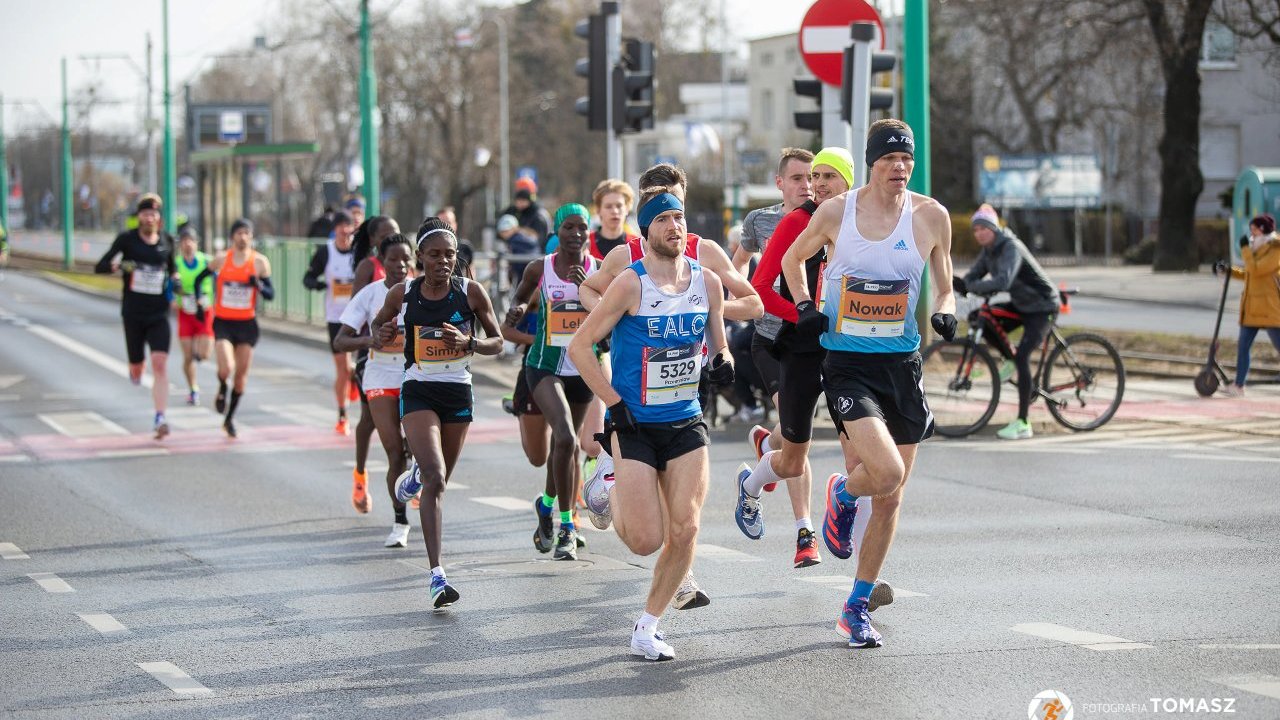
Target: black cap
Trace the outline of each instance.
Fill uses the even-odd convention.
[[[141,196],[138,201],[135,212],[140,212],[144,210],[153,210],[160,211],[162,208],[162,202],[159,196],[153,193],[148,193]]]
[[[354,225],[355,223],[354,218],[349,213],[344,210],[338,210],[334,212],[333,220],[333,224],[336,225],[345,223]]]

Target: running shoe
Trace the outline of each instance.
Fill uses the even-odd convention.
[[[395,490],[396,498],[402,503],[407,503],[412,498],[417,497],[422,488],[419,469],[416,461],[408,470],[400,475],[397,480],[395,486]]]
[[[163,415],[157,415],[154,421],[154,436],[156,440],[162,440],[170,433],[170,429],[166,419]]]
[[[743,484],[751,474],[751,468],[745,463],[740,465],[737,477],[737,504],[735,508],[735,518],[737,525],[744,535],[750,539],[757,540],[764,535],[764,526],[759,499],[748,494]]]
[[[846,478],[838,473],[834,473],[828,478],[827,503],[823,526],[825,543],[832,554],[839,559],[848,559],[854,552],[851,533],[856,513],[856,505],[847,509],[838,497],[838,491],[843,489]]]
[[[190,406],[195,406],[199,404],[199,392],[200,391],[196,390],[189,391],[186,403]]]
[[[360,399],[360,390],[354,379],[349,381],[347,398],[349,403],[357,403]]]
[[[577,534],[575,529],[568,527],[562,526],[558,534],[555,545],[555,550],[553,558],[556,560],[577,560]]]
[[[346,436],[350,434],[350,429],[347,417],[345,416],[340,416],[335,426],[335,431],[337,434]]]
[[[504,412],[514,416],[517,415],[512,394],[506,394],[501,400],[501,404]]]
[[[233,422],[230,418],[226,418],[222,426],[224,431],[229,437],[233,439],[237,437],[237,432]]]
[[[592,474],[588,476],[583,491],[588,517],[595,528],[605,530],[609,528],[611,524],[610,492],[608,488],[608,482],[612,481],[612,475],[605,475],[601,472],[603,468],[597,463]]]
[[[672,601],[672,606],[678,610],[686,610],[700,608],[710,604],[710,599],[699,587],[691,573],[685,576]]]
[[[749,433],[749,439],[755,451],[758,462],[764,456],[763,442],[770,437],[771,433],[769,429],[757,424],[752,427]],[[777,482],[768,483],[762,488],[766,492],[773,492],[776,488]]]
[[[794,562],[794,568],[802,568],[820,564],[821,560],[817,546],[816,538],[813,532],[806,528],[801,528],[798,532]]]
[[[847,602],[837,624],[837,631],[841,637],[847,639],[850,647],[861,648],[874,648],[882,646],[882,637],[870,623],[867,604],[858,602]]]
[[[576,528],[582,527],[581,520],[578,509],[574,508],[572,512],[572,520],[575,530],[576,547],[579,549],[585,548],[587,544],[582,532],[576,532]]]
[[[554,548],[554,531],[552,514],[550,508],[543,508],[540,497],[534,499],[534,507],[538,522],[533,538],[534,547],[541,553],[548,553]]]
[[[1033,430],[1029,421],[1021,419],[1015,419],[1008,424],[996,432],[997,437],[1006,440],[1012,440],[1029,439],[1033,437]]]
[[[225,413],[226,407],[227,386],[225,381],[219,381],[219,388],[215,397],[215,411],[220,414]]]
[[[650,661],[664,661],[673,660],[675,656],[674,649],[665,642],[662,633],[656,632],[652,635],[642,632],[637,628],[632,634],[630,649],[632,655],[641,656]]]
[[[867,608],[867,612],[873,612],[879,607],[892,604],[894,600],[894,593],[893,589],[887,582],[877,579],[870,595]]]
[[[410,530],[411,525],[395,523],[393,526],[384,544],[385,548],[402,548],[407,547]]]
[[[434,608],[439,609],[449,606],[456,602],[460,597],[459,592],[449,584],[444,576],[432,575],[430,587],[432,600]]]
[[[372,504],[372,500],[367,491],[368,472],[362,472],[353,469],[353,486],[351,500],[354,509],[361,514],[368,514],[371,510]]]

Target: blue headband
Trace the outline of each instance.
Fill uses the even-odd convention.
[[[642,206],[638,213],[638,224],[642,229],[649,227],[655,218],[665,212],[673,210],[684,210],[683,204],[677,197],[670,193],[663,193],[651,199]]]

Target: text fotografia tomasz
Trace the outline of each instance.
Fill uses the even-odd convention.
[[[1087,703],[1076,706],[1089,714],[1120,714],[1139,713],[1194,714],[1198,713],[1209,714],[1235,714],[1236,698],[1149,698],[1147,703],[1114,702],[1110,703]]]

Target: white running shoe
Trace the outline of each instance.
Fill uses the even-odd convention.
[[[588,516],[594,527],[601,530],[606,530],[610,527],[611,521],[610,491],[606,482],[603,464],[597,462],[592,473],[585,483],[583,489],[583,495]]]
[[[678,610],[696,609],[710,604],[710,599],[697,584],[690,572],[679,587],[672,601],[672,606]]]
[[[385,548],[402,548],[407,547],[411,526],[408,524],[398,524],[394,524],[384,544]]]
[[[673,660],[675,656],[674,649],[665,642],[661,632],[656,632],[652,635],[642,632],[637,628],[632,634],[630,649],[632,655],[641,656],[650,661],[662,661]]]

